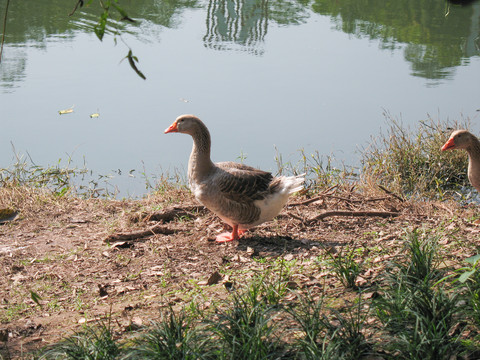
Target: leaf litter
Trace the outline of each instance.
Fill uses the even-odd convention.
[[[188,191],[175,189],[163,194],[152,194],[141,200],[82,199],[65,196],[59,198],[37,190],[0,189],[1,195],[15,191],[17,196],[0,196],[0,208],[15,208],[20,213],[16,218],[0,227],[0,332],[7,335],[8,352],[13,356],[56,342],[83,324],[104,319],[109,316],[118,317],[119,333],[125,332],[133,326],[140,326],[148,320],[160,318],[160,309],[170,306],[180,309],[199,297],[205,307],[228,297],[229,292],[248,282],[256,274],[267,272],[280,259],[292,265],[287,286],[294,291],[285,298],[293,301],[296,293],[307,292],[317,297],[323,294],[342,303],[357,296],[355,292],[342,286],[327,262],[327,253],[339,255],[346,248],[360,249],[358,261],[363,262],[363,269],[356,281],[356,286],[366,290],[362,295],[366,299],[376,296],[370,288],[392,259],[401,255],[403,247],[402,236],[406,231],[421,227],[442,237],[441,251],[445,259],[460,266],[465,259],[475,254],[480,229],[472,220],[478,212],[476,206],[461,206],[455,202],[409,201],[382,192],[367,196],[350,188],[337,187],[316,197],[296,196],[277,218],[245,233],[239,241],[223,244],[211,241],[225,226],[217,217],[197,204]],[[337,212],[336,216],[318,217],[325,212]],[[395,211],[395,216],[384,215]]]

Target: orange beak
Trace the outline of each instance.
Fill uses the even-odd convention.
[[[164,132],[165,134],[173,132],[178,132],[177,123],[176,121],[170,125]]]
[[[451,149],[454,149],[455,147],[454,139],[452,138],[450,138],[443,146],[441,149],[443,151]]]

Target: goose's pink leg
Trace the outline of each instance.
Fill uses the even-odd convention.
[[[217,234],[216,241],[222,243],[240,239],[239,238],[239,235],[241,235],[247,230],[238,230],[238,225],[234,225],[233,228],[232,233],[225,232],[218,235]]]

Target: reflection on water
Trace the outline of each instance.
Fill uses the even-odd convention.
[[[379,40],[383,49],[395,49],[399,47],[404,47],[404,57],[412,66],[412,75],[430,79],[447,79],[454,74],[454,68],[463,64],[470,57],[480,55],[480,1],[464,6],[449,4],[442,1],[414,0],[344,0],[340,2],[333,0],[316,0],[312,7],[315,12],[330,16],[337,30],[360,37],[367,37],[373,40]]]
[[[64,0],[37,0],[32,2],[22,1],[12,2],[9,6],[6,28],[4,51],[0,65],[0,86],[5,93],[16,87],[15,83],[24,79],[25,67],[28,60],[28,52],[23,49],[33,46],[37,48],[46,48],[47,41],[73,41],[79,32],[94,34],[93,28],[99,22],[100,11],[98,6],[85,6],[75,12],[73,16],[69,16],[75,2],[68,2]],[[135,24],[119,21],[114,18],[110,19],[106,34],[118,31],[123,34],[129,34],[143,40],[157,37],[162,27],[173,27],[177,24],[176,20],[184,9],[198,7],[197,0],[177,0],[167,1],[137,0],[133,2],[126,2],[122,4],[129,15],[137,20]],[[0,11],[3,15],[4,3],[0,2]]]
[[[26,52],[24,48],[20,47],[11,47],[2,54],[2,62],[0,68],[0,82],[4,93],[12,92],[18,85],[17,84],[23,80],[25,76],[26,60]]]
[[[296,25],[306,22],[312,10],[319,14],[329,16],[336,29],[355,36],[378,40],[382,49],[391,50],[402,48],[405,60],[411,64],[412,75],[434,80],[449,79],[455,72],[455,68],[465,64],[471,56],[480,56],[480,1],[463,6],[451,4],[443,1],[412,0],[319,0],[298,2],[291,0],[269,2],[268,0],[210,0],[204,5],[195,0],[158,1],[140,0],[122,4],[130,15],[138,21],[134,25],[112,19],[110,23],[111,28],[131,34],[140,39],[158,37],[162,27],[175,27],[184,9],[206,7],[206,30],[203,39],[205,47],[218,50],[241,50],[256,55],[262,55],[269,24],[273,22],[282,25]],[[92,33],[99,16],[99,7],[86,6],[70,17],[64,0],[38,0],[33,2],[15,2],[11,4],[8,15],[5,58],[0,69],[0,78],[4,91],[9,91],[16,82],[24,78],[26,55],[15,46],[45,46],[45,42],[56,37],[61,40],[73,39],[77,31]]]
[[[269,21],[284,25],[297,25],[305,22],[309,15],[309,9],[307,5],[291,0],[270,2],[267,0],[209,0],[207,7],[206,33],[203,39],[206,47],[218,50],[240,50],[249,52],[256,55],[262,55],[264,51],[263,47],[263,43],[267,34]]]
[[[268,0],[210,0],[207,8],[206,33],[203,39],[207,47],[219,50],[228,50],[233,48],[232,44],[238,44],[243,49],[256,55],[261,55],[263,52],[262,43],[267,32],[268,26]]]

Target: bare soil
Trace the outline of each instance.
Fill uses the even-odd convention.
[[[274,259],[282,258],[293,263],[291,282],[296,291],[325,292],[340,301],[353,295],[342,286],[322,259],[327,251],[339,252],[347,245],[359,247],[366,265],[358,281],[360,286],[370,287],[389,260],[403,254],[403,234],[417,227],[438,236],[445,263],[462,265],[464,259],[477,253],[480,230],[475,221],[479,214],[477,206],[462,207],[455,202],[406,201],[380,190],[367,196],[350,188],[332,188],[311,196],[306,194],[295,197],[277,218],[246,233],[239,241],[223,244],[214,242],[215,235],[224,229],[222,222],[209,211],[199,207],[188,191],[172,188],[140,200],[116,200],[82,199],[70,196],[57,198],[40,190],[2,188],[0,192],[0,208],[13,208],[20,213],[17,218],[0,226],[0,354],[7,358],[17,358],[68,336],[83,325],[109,317],[113,319],[119,336],[160,317],[161,310],[169,305],[180,308],[195,300],[207,309],[215,301],[227,298],[230,289],[248,282],[251,277],[269,267]],[[327,213],[321,220],[317,215]]]

